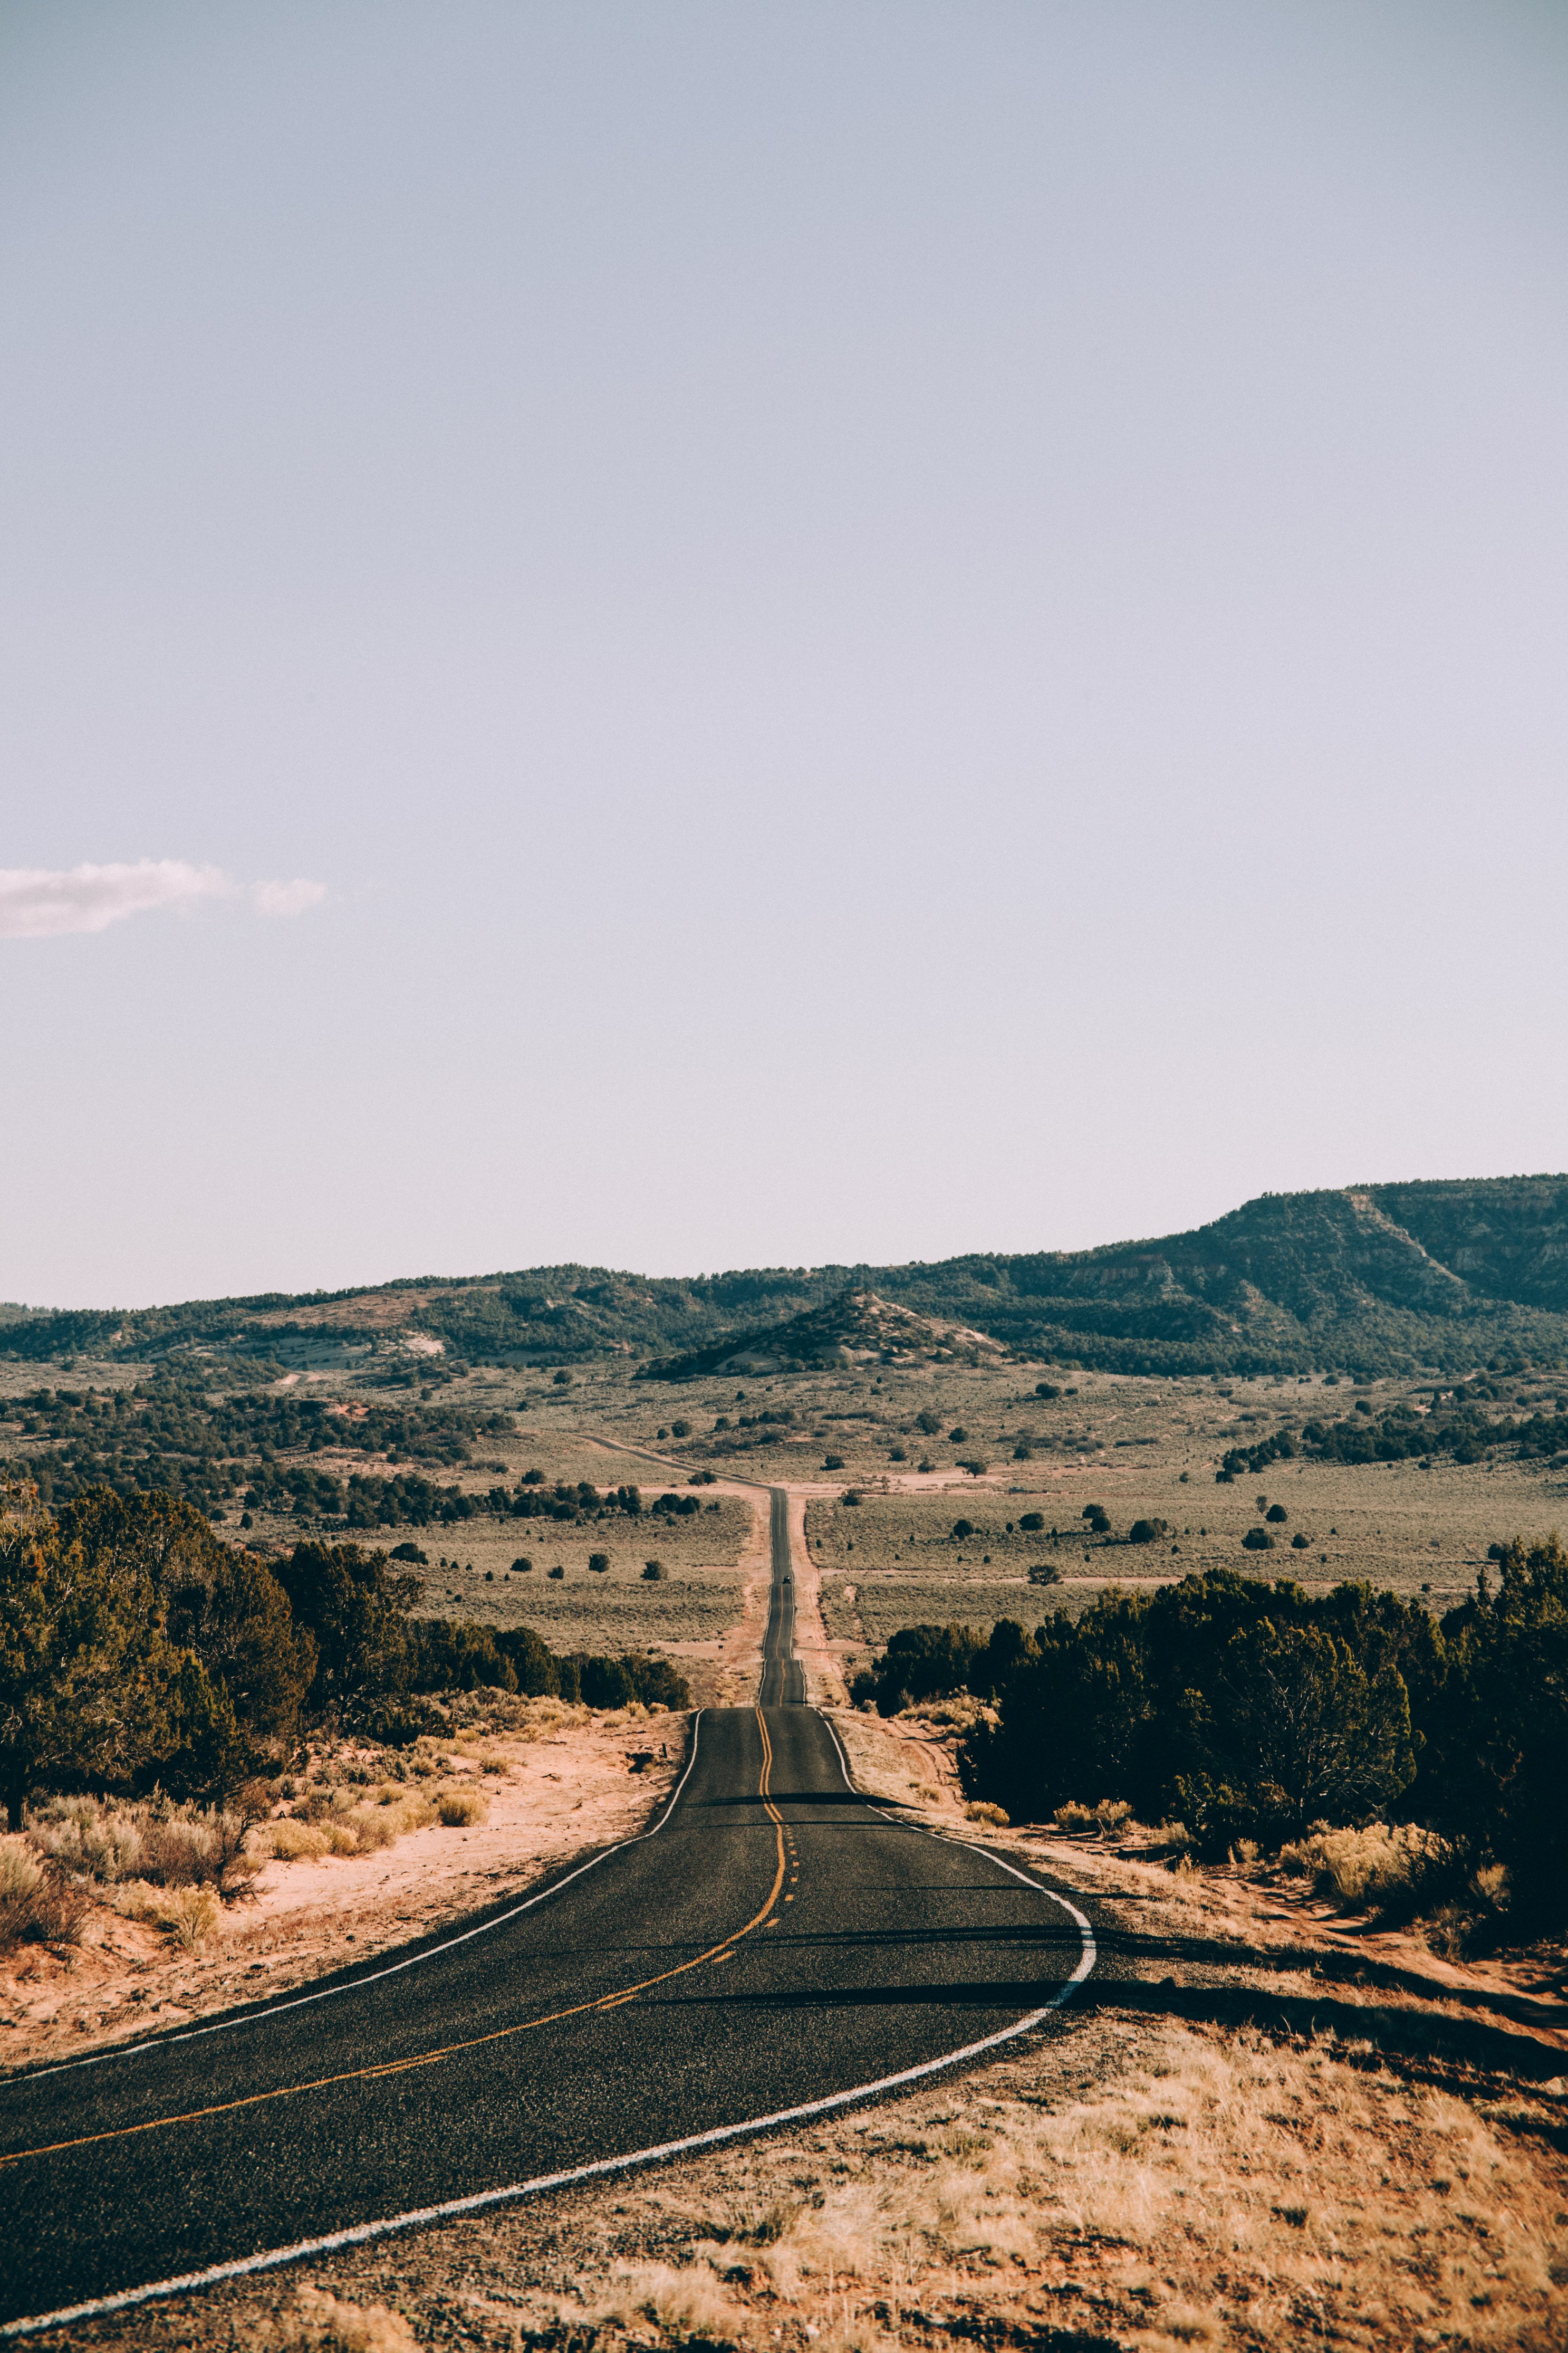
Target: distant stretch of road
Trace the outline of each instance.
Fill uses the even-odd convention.
[[[758,1695],[759,1707],[804,1705],[807,1702],[804,1666],[795,1654],[795,1597],[788,1525],[789,1494],[786,1489],[775,1487],[769,1490],[772,1567],[769,1613],[763,1648],[763,1665]]]
[[[757,1706],[701,1713],[676,1794],[649,1831],[463,1924],[268,2008],[0,2083],[0,2337],[221,2276],[549,2188],[754,2129],[814,2103],[837,2105],[973,2056],[1045,2021],[1094,1963],[1093,1937],[1084,1914],[995,1856],[914,1830],[855,1793],[830,1723],[808,1705],[793,1644],[795,1599],[784,1490],[773,1490],[771,1606]]]

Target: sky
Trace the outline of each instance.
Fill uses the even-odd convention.
[[[666,1273],[1077,1247],[1197,1224],[1266,1189],[1568,1168],[1562,896],[1568,829],[1568,15],[1559,5],[1105,0],[751,0],[745,5],[0,0],[0,1299],[97,1306],[577,1261]]]

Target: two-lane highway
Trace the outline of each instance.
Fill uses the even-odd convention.
[[[1091,1965],[1093,1943],[1082,1915],[996,1858],[907,1828],[854,1793],[831,1725],[806,1705],[792,1644],[794,1597],[784,1493],[773,1504],[774,1572],[763,1686],[772,1704],[701,1714],[679,1791],[650,1831],[447,1937],[374,1962],[348,1980],[219,2024],[0,2084],[0,2309],[14,2334],[63,2310],[130,2301],[197,2274],[219,2275],[419,2220],[745,2129],[808,2103],[839,2104],[1037,2023]]]

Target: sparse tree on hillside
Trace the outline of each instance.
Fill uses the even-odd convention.
[[[9,1829],[20,1830],[26,1789],[39,1776],[75,1772],[123,1783],[147,1765],[177,1751],[189,1720],[211,1706],[212,1693],[201,1670],[169,1641],[157,1590],[148,1567],[105,1546],[89,1551],[79,1541],[67,1541],[28,1491],[8,1490],[0,1519],[0,1774]]]

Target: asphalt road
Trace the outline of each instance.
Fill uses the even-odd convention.
[[[653,1831],[568,1876],[524,1910],[502,1900],[462,1942],[426,1940],[327,1982],[309,1998],[236,2015],[216,2031],[175,2033],[133,2051],[8,2079],[0,2090],[0,2318],[23,2320],[489,2193],[848,2094],[1002,2034],[1058,1999],[1093,1958],[1083,1916],[984,1852],[922,1834],[854,1794],[828,1723],[803,1703],[783,1491],[773,1498],[774,1579],[759,1707],[703,1713],[682,1785]]]
[[[793,1653],[795,1610],[794,1576],[788,1529],[788,1493],[784,1488],[770,1488],[770,1527],[772,1556],[772,1577],[769,1615],[764,1637],[758,1703],[761,1707],[805,1705],[806,1698],[804,1665]]]

